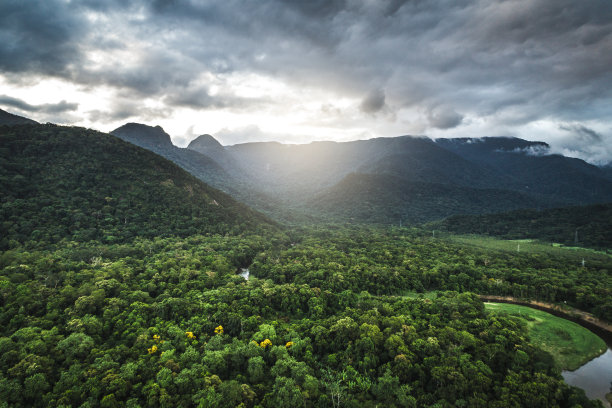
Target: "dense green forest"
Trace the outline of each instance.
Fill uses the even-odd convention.
[[[350,291],[356,293],[363,291],[378,295],[390,295],[408,291],[425,292],[433,290],[470,291],[483,294],[513,296],[519,298],[537,299],[549,302],[565,302],[612,322],[612,258],[595,254],[583,265],[571,252],[566,257],[543,253],[520,253],[505,251],[494,251],[458,244],[448,240],[434,238],[419,229],[397,228],[348,227],[338,228],[322,227],[305,232],[300,243],[288,248],[276,247],[260,254],[253,260],[252,271],[259,277],[270,279],[279,284],[289,283],[306,284],[335,292]]]
[[[455,215],[441,221],[431,223],[428,227],[460,234],[484,234],[509,239],[518,239],[531,238],[568,245],[584,246],[593,248],[608,249],[612,248],[612,203],[595,205],[541,210],[520,210],[497,214],[475,215]]]
[[[169,161],[109,135],[84,129],[47,125],[0,127],[0,168],[2,243],[0,258],[0,407],[411,407],[601,407],[600,403],[586,399],[583,391],[565,384],[551,355],[534,346],[523,318],[487,311],[477,294],[498,294],[568,303],[612,322],[612,285],[610,257],[593,256],[584,266],[571,257],[489,250],[438,238],[416,228],[321,225],[289,228],[279,225],[204,184]],[[242,267],[251,271],[248,280],[238,275]],[[405,296],[409,293],[430,293],[428,297]]]
[[[269,221],[223,193],[206,185],[173,163],[145,150],[106,134],[87,129],[56,126],[50,125],[0,126],[0,221],[0,249],[6,249],[23,243],[38,247],[65,240],[84,242],[95,240],[106,242],[125,242],[136,237],[186,236],[198,233],[237,233],[265,226]]]
[[[469,407],[595,407],[599,404],[587,401],[581,391],[567,386],[556,371],[551,356],[531,346],[522,319],[487,313],[478,297],[469,293],[446,292],[434,300],[375,294],[394,291],[393,282],[383,283],[384,271],[376,270],[369,278],[380,282],[372,289],[355,270],[340,274],[341,264],[334,264],[321,252],[312,253],[311,260],[322,259],[323,265],[312,265],[319,273],[331,275],[329,285],[300,283],[309,273],[300,273],[293,257],[258,256],[252,277],[247,282],[234,272],[257,253],[315,245],[337,244],[336,250],[354,256],[365,272],[373,268],[352,245],[341,248],[354,233],[326,240],[316,233],[304,245],[281,233],[273,238],[254,235],[237,238],[221,236],[139,240],[123,245],[72,244],[55,250],[34,251],[12,250],[2,254],[0,337],[0,398],[5,406],[150,406],[253,407],[340,406]],[[282,283],[266,278],[263,271],[281,267],[295,281]],[[381,263],[405,250],[393,253],[380,252],[374,262]],[[418,260],[418,254],[407,252],[405,261]],[[369,235],[365,229],[360,240],[366,241]]]
[[[519,208],[523,206],[537,206],[539,202],[526,194],[497,189],[481,189],[433,183],[411,182],[390,175],[351,174],[336,185],[323,191],[307,201],[309,208],[319,214],[325,214],[326,219],[335,222],[367,223],[389,225],[399,225],[400,221],[405,225],[414,225],[443,218],[456,213],[478,214],[487,211],[502,211]]]

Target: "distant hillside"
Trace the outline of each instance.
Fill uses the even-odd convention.
[[[611,165],[610,163],[606,165],[601,167],[600,168],[605,175],[609,180],[612,180],[612,163]]]
[[[198,136],[195,140],[194,138],[189,144],[187,148],[201,152],[214,151],[218,151],[223,150],[223,146],[212,136],[208,134]]]
[[[201,136],[187,148],[180,148],[173,145],[169,135],[159,126],[153,127],[135,123],[128,123],[110,133],[128,142],[147,149],[175,163],[202,181],[228,194],[251,207],[270,215],[274,215],[278,219],[285,220],[291,217],[277,200],[268,196],[260,189],[254,188],[254,182],[248,174],[242,171],[240,166],[235,162],[234,158],[227,154],[222,146],[212,137],[208,138]],[[208,154],[203,154],[199,151],[206,151]],[[208,139],[205,144],[203,139]]]
[[[427,138],[404,136],[392,138],[381,138],[341,143],[329,142],[315,142],[304,145],[286,145],[274,142],[240,144],[225,148],[254,180],[254,186],[276,197],[295,202],[301,202],[339,182],[350,173],[395,176],[406,182],[423,182],[486,189],[510,190],[528,195],[545,207],[612,201],[612,183],[605,171],[581,160],[548,154],[547,145],[540,142],[531,142],[515,138],[439,139],[435,141]]]
[[[268,222],[263,216],[238,203],[227,195],[203,183],[171,162],[148,151],[124,142],[110,135],[84,129],[51,125],[34,125],[14,127],[0,127],[0,249],[5,249],[17,242],[31,242],[53,243],[63,239],[80,241],[99,240],[106,242],[124,241],[137,236],[145,237],[174,235],[185,236],[197,233],[236,233],[256,228]]]
[[[21,116],[15,115],[0,109],[0,125],[4,125],[11,126],[15,125],[32,124],[37,124],[38,122]]]
[[[152,151],[174,162],[208,184],[224,191],[229,192],[236,182],[232,180],[230,175],[214,160],[207,156],[200,154],[195,151],[189,149],[179,148],[172,144],[170,136],[159,126],[153,127],[136,123],[129,123],[109,132],[113,135],[118,137],[123,140]]]
[[[338,219],[355,222],[397,224],[401,219],[404,224],[415,224],[447,217],[452,214],[479,213],[520,208],[527,206],[537,206],[537,201],[523,193],[492,189],[481,189],[432,183],[416,182],[409,182],[395,176],[363,174],[350,174],[338,184],[320,193],[307,203],[308,207]]]
[[[199,136],[190,142],[187,148],[208,157],[221,165],[226,172],[231,175],[236,180],[248,180],[248,175],[241,171],[241,167],[225,148],[211,135],[206,134]]]
[[[612,201],[612,180],[606,170],[577,159],[549,154],[548,144],[513,138],[440,139],[406,136],[345,142],[316,142],[300,145],[288,145],[276,142],[260,142],[223,146],[210,135],[202,135],[192,141],[186,150],[172,145],[170,138],[161,128],[135,124],[128,124],[112,132],[123,139],[147,148],[175,162],[202,180],[229,193],[239,200],[278,219],[287,220],[325,220],[351,217],[366,222],[386,222],[402,214],[407,222],[429,220],[454,214],[487,213],[523,208],[547,208]],[[373,188],[381,198],[373,214],[363,202],[354,198],[360,196],[367,197],[371,203]],[[416,203],[423,197],[423,204]]]
[[[498,181],[498,187],[542,195],[548,197],[552,203],[582,204],[612,201],[612,183],[603,170],[582,160],[549,153],[548,144],[541,142],[532,142],[516,138],[498,137],[486,137],[484,138],[436,139],[437,144],[477,165],[490,167],[505,176]]]
[[[549,209],[540,211],[532,210],[520,210],[498,214],[462,216],[457,215],[429,225],[431,227],[459,234],[484,234],[509,239],[516,239],[529,238],[571,245],[599,248],[612,249],[612,203],[595,205]]]

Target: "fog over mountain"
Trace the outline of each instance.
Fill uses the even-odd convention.
[[[598,165],[612,160],[612,74],[612,3],[606,0],[578,2],[567,0],[448,1],[364,0],[303,1],[266,0],[251,2],[233,0],[221,2],[186,0],[77,1],[31,0],[26,7],[18,0],[0,2],[0,108],[40,121],[79,125],[109,131],[127,122],[158,123],[173,135],[175,144],[185,146],[197,136],[208,132],[225,144],[267,140],[301,143],[316,140],[342,141],[413,134],[427,135],[436,138],[495,136],[512,136],[549,143],[552,152],[578,157]]]

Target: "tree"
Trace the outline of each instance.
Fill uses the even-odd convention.
[[[272,400],[275,407],[284,408],[288,408],[303,407],[305,403],[304,399],[299,387],[293,379],[280,376],[276,378],[273,389],[273,395]]]

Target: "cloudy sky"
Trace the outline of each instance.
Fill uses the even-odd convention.
[[[612,161],[612,0],[291,0],[133,0],[1,0],[0,5],[0,108],[41,121],[78,125],[109,131],[129,121],[162,126],[181,147],[198,134],[211,133],[225,144],[256,140],[277,140],[296,144],[313,140],[348,140],[409,134],[436,137],[514,136],[549,142],[554,151],[600,163]]]

